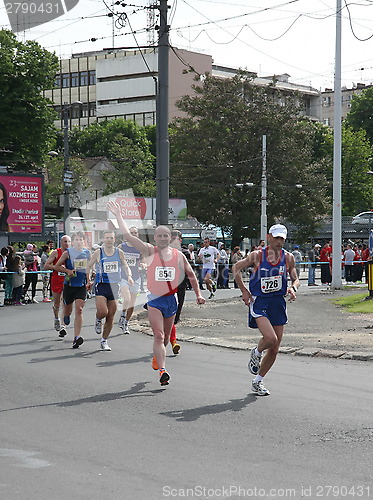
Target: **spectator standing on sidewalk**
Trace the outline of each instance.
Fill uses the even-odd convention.
[[[308,267],[308,286],[317,286],[316,281],[316,274],[317,262],[319,262],[319,257],[320,251],[319,251],[321,247],[319,244],[315,244],[313,248],[308,251],[308,258],[309,262]]]
[[[233,270],[233,266],[241,260],[243,259],[243,256],[238,246],[235,246],[233,249],[231,256],[232,272]],[[238,282],[234,279],[234,288],[239,288],[239,286]],[[249,267],[251,266],[246,266]],[[242,270],[244,269],[243,267]],[[234,277],[234,273],[233,276]]]
[[[221,244],[219,248],[219,252],[220,256],[217,263],[218,265],[218,271],[217,288],[219,289],[223,289],[227,288],[229,275],[228,273],[229,271],[228,265],[229,261],[228,255],[226,251],[225,246],[224,244]]]
[[[48,245],[45,245],[41,247],[42,253],[40,257],[40,268],[43,287],[42,286],[43,302],[52,302],[52,301],[49,297],[48,288],[49,290],[50,278],[50,273],[44,272],[41,271],[46,271],[45,266],[46,263],[49,257],[50,249]]]
[[[365,275],[365,283],[368,283],[368,261],[370,257],[369,247],[365,244],[363,244],[362,257],[364,267]]]
[[[13,304],[17,306],[22,306],[26,305],[21,302],[23,290],[23,288],[25,281],[25,272],[23,264],[22,266],[21,256],[16,255],[14,259],[15,269],[17,270],[13,274]]]
[[[28,244],[26,249],[23,253],[24,261],[25,261],[26,273],[25,283],[23,293],[26,294],[31,284],[31,299],[32,303],[39,303],[36,299],[36,290],[38,278],[38,257],[34,250],[34,245]]]
[[[7,245],[8,253],[6,257],[6,266],[7,274],[4,281],[5,287],[5,292],[4,305],[12,305],[13,303],[12,293],[13,287],[13,277],[12,273],[16,271],[15,262],[15,258],[16,254],[12,245]]]
[[[285,296],[289,296],[289,300],[295,300],[297,288],[300,284],[295,268],[294,256],[283,249],[287,234],[287,228],[280,224],[275,224],[269,230],[267,247],[251,252],[246,259],[238,261],[233,267],[234,277],[242,293],[242,299],[249,308],[249,327],[258,328],[262,336],[257,347],[252,349],[248,366],[250,372],[256,376],[252,381],[252,391],[259,396],[266,396],[270,393],[263,383],[263,379],[275,362],[287,320]],[[249,289],[244,285],[241,274],[243,268],[254,266],[254,270],[249,283]],[[288,273],[292,283],[288,287]],[[262,359],[263,351],[267,352]]]
[[[320,252],[320,257],[319,257],[321,268],[321,283],[325,285],[326,284],[330,284],[332,280],[331,274],[330,270],[331,256],[332,249],[330,244],[326,242]]]
[[[347,247],[343,255],[345,274],[346,285],[347,284],[353,284],[354,280],[353,270],[354,268],[353,262],[355,257],[355,253],[352,248],[352,244],[347,244]]]
[[[354,281],[357,283],[361,283],[363,274],[364,268],[362,260],[362,251],[363,249],[362,244],[357,244],[359,245],[355,245],[354,249],[355,253],[354,274]]]
[[[299,246],[297,245],[295,245],[292,253],[294,257],[295,264],[295,268],[297,273],[298,279],[300,276],[301,265],[302,259],[302,255],[300,251],[299,250]]]

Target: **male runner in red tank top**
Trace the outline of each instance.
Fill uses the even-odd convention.
[[[71,238],[67,235],[63,235],[60,241],[60,247],[51,252],[45,264],[44,269],[53,271],[51,277],[50,284],[52,293],[53,301],[54,327],[59,334],[59,337],[63,338],[67,333],[65,325],[60,323],[59,314],[60,306],[61,302],[61,298],[65,276],[65,274],[57,272],[54,268],[55,265],[65,250],[71,246]]]
[[[148,318],[154,335],[153,350],[154,357],[152,363],[153,369],[159,369],[160,381],[161,385],[168,385],[170,377],[165,368],[166,352],[165,347],[168,343],[177,308],[177,302],[175,296],[178,285],[184,278],[186,273],[196,295],[197,304],[204,304],[205,300],[201,294],[197,280],[191,267],[184,255],[176,249],[170,247],[171,237],[170,229],[165,226],[158,226],[154,233],[155,246],[145,242],[131,234],[127,225],[121,216],[119,204],[110,201],[107,205],[108,209],[116,216],[119,228],[127,241],[141,252],[144,260],[148,265],[147,272],[147,286],[149,291],[148,300],[146,307],[148,311]]]

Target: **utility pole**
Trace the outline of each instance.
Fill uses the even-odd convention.
[[[167,0],[160,0],[160,20],[158,50],[158,78],[157,99],[156,120],[157,142],[156,181],[156,225],[168,225],[169,196],[169,148],[168,125],[168,93],[169,71],[169,26],[167,23],[167,17],[168,9]]]
[[[266,160],[266,135],[262,135],[262,167],[261,190],[261,227],[260,236],[261,240],[266,241],[267,233],[267,183]]]
[[[64,187],[63,200],[64,198],[63,206],[64,234],[68,234],[69,230],[68,223],[69,211],[70,213],[68,187],[66,181],[66,175],[69,170],[69,153],[68,122],[68,106],[66,102],[63,106],[63,128],[64,148],[63,152],[64,154],[64,158],[63,183]]]
[[[333,258],[332,265],[332,289],[340,289],[342,285],[342,272],[341,268],[342,262],[341,252],[342,242],[341,228],[342,223],[341,174],[341,100],[342,96],[341,91],[341,0],[337,0],[336,5],[336,33],[335,56],[334,98],[334,142],[333,165],[333,216],[332,239]]]

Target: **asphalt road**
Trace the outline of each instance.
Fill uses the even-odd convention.
[[[1,408],[0,447],[0,497],[6,499],[113,499],[214,498],[373,498],[371,466],[373,433],[372,419],[373,397],[373,373],[370,362],[280,356],[267,381],[272,396],[259,398],[250,391],[250,376],[247,370],[247,352],[183,342],[181,354],[175,358],[169,350],[167,364],[172,383],[164,389],[160,387],[156,373],[150,368],[152,339],[139,333],[123,336],[116,327],[110,342],[112,352],[98,351],[98,338],[93,329],[93,304],[90,300],[87,306],[83,335],[86,341],[78,351],[70,349],[71,338],[59,341],[51,327],[51,313],[49,304],[29,305],[14,315],[15,308],[3,308],[1,312],[0,353]]]

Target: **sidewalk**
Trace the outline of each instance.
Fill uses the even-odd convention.
[[[286,327],[280,352],[284,354],[292,354],[298,356],[319,356],[335,358],[373,361],[373,299],[372,302],[372,314],[352,314],[343,310],[330,301],[331,299],[346,295],[360,293],[365,290],[369,293],[365,284],[345,287],[341,290],[333,292],[325,286],[308,287],[307,282],[301,274],[302,285],[298,291],[297,300],[288,304],[289,323]],[[177,339],[183,342],[192,342],[235,349],[246,350],[250,349],[258,343],[259,334],[257,330],[248,328],[247,323],[248,308],[242,301],[238,288],[228,290],[218,290],[214,299],[206,301],[204,306],[197,305],[194,301],[194,293],[188,290],[181,316],[181,320],[177,327]],[[152,336],[147,320],[146,312],[139,311],[137,315],[139,323],[132,328]],[[206,299],[209,294],[204,290],[203,294]]]

